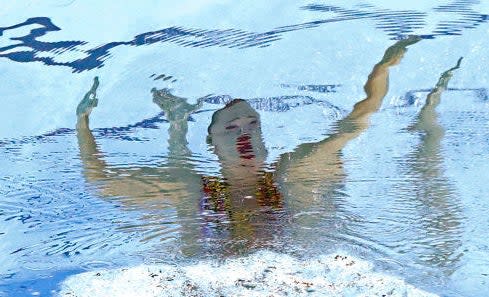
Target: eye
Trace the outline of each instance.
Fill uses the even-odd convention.
[[[226,130],[230,130],[238,128],[238,126],[236,125],[228,125],[230,126],[226,126]]]
[[[257,122],[257,120],[254,120],[249,123],[251,124],[256,124]]]

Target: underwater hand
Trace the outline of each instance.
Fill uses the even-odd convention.
[[[457,62],[455,66],[442,73],[435,87],[435,91],[436,90],[446,89],[449,81],[453,75],[453,71],[460,68],[460,67],[463,57],[460,57]]]
[[[193,113],[199,109],[202,105],[202,101],[199,100],[196,104],[189,104],[185,98],[175,96],[171,93],[169,89],[164,88],[159,90],[152,89],[153,97],[153,102],[155,103],[163,110],[168,121],[173,122],[175,121],[188,120],[189,115]]]
[[[463,59],[463,57],[460,57],[458,60],[456,65],[447,71],[451,71],[450,72],[454,70],[459,69],[462,61]]]
[[[95,77],[91,89],[86,93],[84,97],[80,102],[77,107],[76,112],[78,118],[84,117],[88,117],[90,114],[93,108],[97,106],[98,102],[98,98],[96,98],[96,91],[99,85],[99,81],[98,77]]]
[[[422,38],[414,35],[398,41],[393,45],[388,48],[385,52],[384,56],[381,61],[380,64],[394,65],[399,63],[403,55],[407,50],[407,47],[416,43],[420,41]]]

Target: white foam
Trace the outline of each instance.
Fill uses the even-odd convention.
[[[92,297],[103,296],[230,296],[392,296],[437,296],[408,284],[402,279],[374,271],[371,263],[343,254],[322,255],[312,259],[302,260],[286,255],[266,251],[242,258],[226,260],[222,263],[207,261],[180,267],[167,265],[151,266],[145,265],[129,268],[93,271],[72,276],[62,283],[59,296],[72,297],[88,296]]]

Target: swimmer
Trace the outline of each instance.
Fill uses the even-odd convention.
[[[397,42],[386,50],[380,62],[375,65],[364,87],[367,97],[356,104],[350,114],[335,124],[335,132],[320,142],[302,144],[292,152],[281,155],[275,165],[271,164],[272,170],[265,170],[267,153],[261,131],[261,121],[259,115],[246,100],[236,99],[214,113],[208,129],[208,140],[221,165],[221,177],[209,177],[198,174],[189,160],[191,153],[187,146],[186,136],[188,116],[202,105],[202,98],[194,105],[188,104],[185,99],[174,96],[166,90],[152,90],[153,100],[164,112],[170,123],[168,163],[160,168],[150,167],[118,168],[105,163],[103,155],[98,149],[88,124],[88,116],[97,103],[95,93],[98,83],[98,78],[79,106],[77,128],[81,157],[88,182],[104,183],[100,188],[104,197],[127,197],[122,201],[130,208],[139,207],[153,209],[159,205],[174,204],[183,226],[181,232],[185,242],[192,245],[199,239],[200,222],[191,220],[209,213],[220,213],[228,223],[230,237],[240,240],[244,240],[257,247],[270,242],[279,231],[268,225],[282,213],[286,201],[288,211],[294,212],[308,208],[317,198],[310,194],[329,188],[335,189],[343,185],[345,175],[339,153],[349,141],[357,137],[367,128],[370,115],[379,109],[388,89],[389,68],[398,64],[409,46],[419,41],[419,37],[410,37]]]

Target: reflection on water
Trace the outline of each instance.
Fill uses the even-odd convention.
[[[344,173],[340,153],[343,147],[367,128],[370,115],[379,109],[388,90],[389,68],[400,62],[408,46],[419,41],[419,37],[410,37],[395,44],[387,49],[381,61],[375,65],[364,87],[367,97],[356,104],[351,113],[334,125],[334,133],[322,141],[302,144],[291,153],[280,156],[268,171],[265,162],[267,153],[261,132],[260,116],[247,101],[238,99],[231,101],[223,108],[214,113],[208,129],[208,141],[221,166],[221,177],[209,177],[198,174],[190,162],[192,154],[187,145],[188,117],[202,106],[203,97],[195,105],[188,104],[185,99],[171,95],[167,90],[153,90],[153,100],[164,112],[169,123],[169,149],[167,162],[157,167],[116,167],[106,163],[89,128],[89,115],[97,104],[96,91],[99,83],[96,77],[92,87],[77,107],[77,131],[80,153],[87,181],[96,184],[103,197],[119,197],[118,201],[132,208],[153,209],[160,204],[174,206],[177,213],[184,253],[190,255],[201,254],[198,243],[216,240],[221,247],[225,243],[239,243],[228,252],[234,253],[233,249],[272,246],[276,244],[274,239],[280,234],[287,217],[306,210],[315,210],[313,201],[321,205],[323,200],[334,207],[325,216],[335,217],[335,209],[340,203],[337,191],[344,183]],[[158,227],[149,234],[147,239],[155,237],[162,230]],[[319,194],[321,198],[311,196],[310,192]],[[149,223],[148,228],[153,228],[154,224]]]
[[[406,182],[400,185],[399,192],[404,201],[405,208],[409,212],[414,212],[411,217],[418,218],[416,222],[411,222],[426,233],[419,232],[419,237],[412,243],[414,249],[420,250],[420,258],[434,265],[445,267],[444,272],[452,273],[461,254],[460,250],[462,229],[461,205],[454,187],[444,173],[443,162],[444,156],[440,146],[444,135],[444,129],[438,122],[435,108],[439,105],[442,93],[447,89],[447,85],[455,70],[459,68],[462,59],[460,59],[456,66],[443,73],[433,90],[428,94],[425,104],[422,108],[415,122],[408,130],[412,132],[421,134],[421,140],[413,152],[400,162],[402,167],[406,169]]]
[[[52,66],[64,66],[72,68],[75,73],[102,67],[111,54],[110,51],[121,46],[140,46],[166,42],[173,43],[180,46],[204,48],[211,47],[245,48],[254,47],[266,47],[283,38],[282,34],[300,30],[317,27],[325,24],[363,19],[373,19],[377,28],[385,32],[393,39],[400,39],[413,34],[426,25],[427,13],[414,10],[391,10],[379,8],[368,4],[358,5],[353,8],[319,4],[310,4],[302,7],[303,10],[329,13],[332,17],[325,18],[303,23],[278,27],[264,32],[249,32],[239,29],[206,29],[186,28],[175,26],[136,35],[132,40],[122,41],[114,41],[98,46],[90,46],[87,41],[73,40],[65,40],[53,42],[46,42],[41,39],[50,33],[62,30],[49,17],[38,17],[30,18],[23,22],[0,28],[0,36],[7,33],[25,28],[31,29],[29,34],[19,36],[14,34],[10,39],[13,43],[0,47],[0,56],[16,62],[40,62]],[[456,0],[449,4],[436,6],[431,9],[432,14],[441,14],[443,18],[430,33],[421,35],[425,39],[448,35],[461,35],[464,30],[472,29],[489,20],[489,16],[478,12],[471,8],[480,1]],[[68,54],[69,62],[58,58]],[[71,58],[72,54],[80,58]],[[86,49],[87,45],[91,48]]]
[[[303,7],[304,10],[327,12],[329,13],[333,12],[338,15],[338,19],[348,20],[355,19],[373,19],[376,23],[376,27],[382,30],[392,37],[397,38],[413,34],[415,34],[416,30],[422,28],[426,25],[426,13],[413,10],[403,10],[395,11],[376,7],[368,4],[360,5],[356,8],[352,9],[343,8],[343,7],[318,4],[311,4]],[[481,1],[455,0],[448,4],[433,7],[432,11],[436,13],[449,13],[451,17],[443,20],[439,22],[431,33],[422,35],[423,38],[429,39],[445,35],[461,35],[463,30],[473,28],[489,20],[489,16],[485,14],[481,14],[472,8]],[[318,25],[317,23],[311,23],[311,24]]]
[[[473,273],[465,255],[483,254],[488,244],[483,238],[469,244],[466,237],[478,237],[483,233],[472,224],[482,221],[486,203],[470,183],[449,171],[448,163],[460,165],[468,159],[447,152],[447,147],[454,147],[458,154],[465,155],[463,142],[472,134],[486,144],[487,86],[450,82],[453,75],[464,71],[461,60],[452,68],[442,73],[434,88],[424,89],[425,84],[406,89],[396,85],[407,112],[394,115],[391,108],[379,111],[384,101],[388,101],[389,81],[412,79],[404,66],[419,63],[416,50],[425,45],[428,50],[441,36],[461,35],[488,21],[487,15],[476,11],[477,1],[454,1],[430,8],[430,12],[440,17],[423,35],[410,35],[424,28],[432,14],[414,10],[384,9],[366,3],[352,6],[309,3],[298,8],[302,13],[311,14],[313,21],[302,21],[260,32],[237,29],[197,29],[175,26],[139,34],[125,41],[116,41],[97,46],[85,41],[68,40],[46,41],[63,28],[57,27],[55,18],[35,17],[14,25],[0,24],[1,46],[2,62],[43,62],[41,66],[66,66],[77,73],[102,67],[116,47],[168,43],[184,47],[260,48],[271,45],[293,31],[357,20],[369,20],[382,35],[387,34],[392,43],[378,63],[361,63],[366,72],[350,73],[362,77],[369,74],[364,87],[366,97],[355,104],[351,112],[346,111],[341,101],[325,100],[322,95],[351,96],[346,83],[329,85],[318,79],[278,82],[281,94],[252,95],[244,100],[227,95],[204,95],[212,90],[202,89],[202,97],[194,100],[179,97],[167,87],[151,89],[152,102],[159,108],[158,114],[126,126],[90,129],[89,120],[102,102],[111,102],[103,91],[113,82],[100,73],[88,73],[94,82],[76,109],[78,119],[76,129],[63,128],[37,136],[0,140],[0,223],[0,248],[7,256],[1,258],[0,282],[22,279],[25,271],[36,271],[38,279],[60,270],[135,264],[144,261],[181,262],[204,258],[222,258],[267,249],[289,253],[319,254],[345,247],[369,259],[402,263],[393,265],[395,271],[426,287],[438,287],[444,293],[452,280],[466,287],[467,280],[459,277],[462,266]],[[279,144],[270,145],[265,123],[283,115],[299,118],[308,125],[293,126],[298,141],[278,151]],[[450,114],[439,113],[454,93],[477,99],[475,115],[460,111],[462,103]],[[323,130],[313,139],[308,138],[309,111],[320,108]],[[152,86],[177,82],[175,76],[164,73],[150,75]],[[487,152],[478,152],[476,146],[472,166],[479,168]],[[375,166],[380,171],[395,168],[395,174],[369,175]],[[356,195],[355,188],[367,183],[373,191]],[[197,147],[188,140],[197,133],[203,140]],[[371,137],[373,130],[384,134],[377,144]],[[359,160],[369,158],[373,149],[377,157],[361,166]],[[487,291],[480,281],[473,291],[478,293]],[[446,67],[423,61],[438,72]],[[455,124],[470,120],[462,132]],[[422,106],[411,120],[409,112],[415,113],[417,102]],[[476,259],[474,263],[486,269],[484,260]],[[466,197],[473,195],[481,199],[475,203]],[[148,97],[140,105],[151,105]],[[81,56],[64,58],[67,53]],[[454,122],[446,122],[455,113]],[[486,278],[482,272],[476,280]],[[284,125],[298,124],[291,120]],[[392,149],[396,144],[405,148]]]

